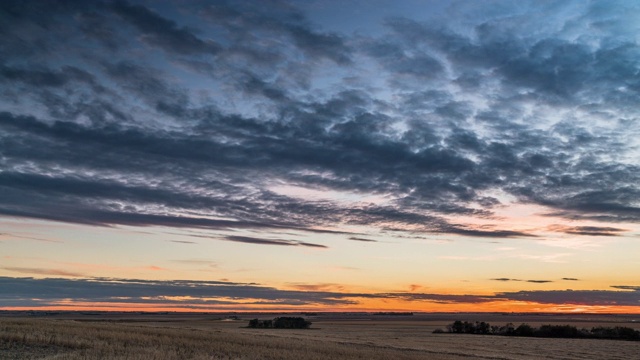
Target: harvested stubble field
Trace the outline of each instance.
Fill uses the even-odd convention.
[[[497,336],[446,334],[432,334],[433,329],[443,328],[454,319],[476,320],[465,315],[425,315],[404,317],[361,315],[324,315],[308,318],[314,323],[309,330],[251,329],[245,327],[249,319],[256,317],[268,319],[274,316],[241,315],[239,320],[220,319],[215,315],[92,315],[66,314],[62,316],[36,317],[0,316],[0,359],[275,359],[525,359],[632,359],[640,357],[640,343],[614,340],[520,338]],[[497,324],[506,322],[538,324],[549,323],[573,324],[580,327],[621,325],[639,327],[630,318],[616,317],[575,318],[520,316],[475,316],[479,319]]]

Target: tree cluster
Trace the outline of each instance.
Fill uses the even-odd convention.
[[[415,314],[412,312],[377,312],[372,314],[375,316],[412,316]]]
[[[265,320],[253,319],[249,321],[249,328],[268,328],[291,329],[306,329],[310,327],[311,323],[312,322],[308,321],[301,317],[278,317],[272,320]]]
[[[580,329],[571,325],[543,325],[537,328],[524,323],[516,327],[511,322],[503,326],[493,326],[486,322],[478,322],[456,321],[446,327],[449,333],[475,334],[512,336],[535,337],[560,338],[587,338],[608,339],[631,340],[640,341],[640,331],[626,327],[594,327],[590,330],[585,328]],[[438,329],[433,333],[442,333],[442,330]]]

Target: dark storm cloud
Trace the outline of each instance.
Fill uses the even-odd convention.
[[[560,101],[577,101],[580,95],[597,96],[597,92],[631,74],[632,53],[637,52],[637,46],[633,42],[611,43],[597,49],[587,43],[575,42],[564,39],[561,32],[554,37],[538,38],[515,32],[509,32],[507,27],[498,21],[488,21],[474,27],[472,36],[457,33],[443,26],[419,23],[409,19],[395,18],[387,21],[387,25],[403,40],[415,47],[425,46],[438,51],[445,55],[452,65],[468,74],[475,70],[492,69],[498,75],[503,77],[504,85],[513,88],[526,88],[535,90],[537,95],[553,102]],[[619,89],[607,89],[606,94],[616,93]],[[619,59],[614,59],[613,54],[619,55]],[[523,29],[528,24],[522,24]]]
[[[98,226],[126,225],[143,227],[148,226],[158,226],[178,228],[194,228],[208,230],[256,229],[277,231],[286,229],[329,234],[344,234],[346,233],[327,230],[306,228],[304,223],[299,226],[293,223],[260,222],[210,219],[190,216],[177,216],[149,214],[118,209],[112,211],[106,210],[97,210],[93,207],[88,205],[78,208],[76,203],[70,203],[60,204],[55,214],[48,209],[36,210],[28,208],[34,204],[21,207],[16,206],[10,207],[6,206],[0,206],[0,213],[6,216],[32,218],[64,222]],[[303,242],[270,242],[269,240],[245,238],[226,239],[225,240],[249,243],[319,247],[323,248],[327,246]]]
[[[329,58],[339,64],[349,64],[351,61],[348,50],[344,43],[343,39],[339,35],[333,34],[325,34],[317,33],[303,26],[295,25],[291,25],[286,28],[294,40],[295,44],[306,52],[312,57],[319,56],[324,56]]]
[[[499,17],[481,15],[465,32],[454,24],[422,23],[406,18],[386,19],[386,33],[368,36],[334,33],[310,22],[298,3],[274,2],[271,7],[252,2],[142,4],[138,2],[48,2],[37,7],[16,1],[2,1],[0,7],[0,92],[3,96],[0,123],[0,214],[103,226],[128,225],[226,230],[231,229],[299,230],[339,234],[341,225],[366,225],[381,229],[492,238],[536,237],[536,233],[465,224],[464,216],[491,220],[501,197],[493,193],[505,193],[520,202],[547,206],[549,216],[617,222],[637,222],[640,218],[640,169],[634,159],[640,83],[636,75],[640,48],[630,36],[608,34],[606,28],[589,38],[564,34],[566,20],[547,8],[541,13],[559,25],[529,32],[534,20],[516,17],[522,29]],[[273,190],[275,183],[354,196],[385,198],[382,204],[305,199]],[[553,230],[577,236],[623,236],[623,226],[577,226]],[[603,20],[586,4],[577,18],[578,33]],[[287,240],[273,245],[322,246]],[[265,243],[269,238],[249,237],[242,243]],[[626,15],[615,11],[613,16],[622,21]]]
[[[43,154],[26,144],[22,144],[7,152],[17,158],[47,156],[41,159],[45,162],[53,152],[60,151],[60,155],[55,158],[58,164],[66,159],[70,165],[84,165],[88,168],[96,167],[96,160],[100,159],[100,165],[120,169],[120,171],[147,170],[154,174],[166,166],[165,159],[182,159],[185,165],[172,165],[164,171],[167,177],[175,168],[179,170],[199,162],[224,166],[245,167],[251,166],[255,170],[264,169],[269,165],[277,167],[280,160],[289,157],[277,149],[266,151],[260,159],[251,156],[253,145],[247,148],[227,146],[214,141],[158,132],[145,133],[140,129],[126,130],[114,125],[99,129],[68,122],[57,121],[51,125],[33,117],[17,116],[3,112],[0,116],[0,126],[13,129],[28,138],[45,139],[53,144],[60,143],[61,147],[51,146],[49,153]],[[179,226],[205,227],[206,220],[150,214],[132,214],[125,212],[120,216],[111,208],[99,209],[94,200],[117,201],[144,204],[154,203],[186,208],[212,207],[223,209],[221,213],[237,212],[239,206],[259,208],[261,201],[254,199],[253,204],[221,197],[203,196],[179,190],[167,183],[161,187],[150,188],[147,184],[137,184],[132,181],[114,180],[102,180],[78,174],[66,177],[7,172],[0,176],[0,182],[4,187],[30,194],[34,206],[31,216],[73,222],[73,216],[82,214],[77,223]],[[507,237],[528,235],[512,231],[466,229],[461,226],[449,224],[445,221],[436,217],[401,211],[394,207],[370,207],[359,209],[336,209],[334,205],[326,209],[312,205],[303,205],[282,197],[273,197],[266,192],[262,201],[267,204],[278,200],[280,211],[302,212],[321,220],[331,221],[343,216],[352,218],[354,223],[386,222],[391,220],[397,224],[430,224],[434,230],[473,236]],[[305,228],[312,224],[310,217],[302,216],[300,225],[286,224],[274,219],[264,223],[258,219],[247,222],[237,222],[238,227],[252,226]],[[56,203],[57,210],[50,215],[46,208],[47,199],[66,194],[75,196],[81,203],[83,198],[93,199],[93,204],[84,204],[90,209],[81,209],[83,203],[64,205],[71,200],[68,195]],[[2,211],[6,214],[27,216],[28,210],[20,211],[30,205],[19,199],[18,193],[7,194],[7,201],[14,197],[16,204],[12,212],[9,200]],[[228,185],[217,180],[207,182],[202,185],[214,186],[229,193],[243,193],[237,185]],[[289,163],[294,160],[301,166],[318,164],[314,156],[290,158]],[[249,135],[233,133],[243,128],[230,129],[228,134],[260,142],[281,142],[262,138],[254,139]],[[90,148],[110,148],[113,152],[94,155]],[[76,147],[88,151],[72,152],[63,145],[72,141]],[[213,228],[227,224],[211,221],[208,225]],[[253,126],[253,120],[246,119],[246,125]],[[277,212],[272,218],[285,218]],[[258,128],[270,131],[259,124],[254,124]],[[450,208],[454,213],[465,209]],[[225,131],[227,126],[218,129]]]
[[[161,108],[175,106],[186,106],[188,102],[188,98],[183,90],[174,85],[170,85],[161,79],[162,75],[148,66],[142,66],[126,61],[122,61],[114,64],[109,63],[105,64],[106,74],[136,96],[147,100],[151,105]]]
[[[58,71],[53,71],[49,69],[26,69],[6,66],[0,67],[0,77],[4,78],[5,81],[13,81],[25,83],[27,85],[38,87],[44,86],[53,87],[60,87],[66,84],[70,81],[77,80],[88,82],[93,82],[93,76],[85,71],[72,66],[66,66]]]
[[[366,45],[366,52],[371,56],[378,59],[384,67],[396,74],[409,76],[419,81],[429,80],[441,76],[444,69],[441,63],[428,54],[424,53],[418,53],[407,55],[408,52],[415,49],[410,49],[404,48],[399,44],[392,42],[376,42]]]
[[[343,65],[351,63],[351,51],[345,42],[344,38],[338,34],[318,31],[314,29],[303,14],[294,5],[275,1],[272,8],[260,6],[250,2],[239,3],[235,2],[221,1],[203,8],[200,12],[205,18],[224,25],[228,29],[236,42],[231,46],[231,50],[248,57],[257,62],[269,59],[273,61],[278,60],[280,56],[260,46],[260,42],[255,40],[266,34],[270,37],[261,40],[269,45],[280,46],[273,40],[282,37],[287,38],[312,61],[319,58],[326,58]]]
[[[420,46],[427,46],[440,50],[455,68],[467,76],[475,68],[477,73],[490,68],[501,76],[503,89],[534,89],[537,101],[555,106],[559,104],[570,105],[600,101],[604,94],[612,99],[620,99],[615,83],[624,88],[617,73],[625,73],[631,69],[628,65],[638,62],[626,50],[622,52],[627,66],[609,57],[603,57],[604,48],[596,49],[585,44],[577,44],[560,39],[515,38],[497,24],[486,23],[476,28],[476,37],[458,34],[446,28],[419,23],[406,19],[393,19],[387,22],[399,38]],[[500,142],[476,144],[476,148],[485,148],[487,168],[510,183],[507,187],[514,193],[546,205],[570,208],[577,217],[592,213],[606,214],[589,216],[596,219],[626,221],[637,216],[638,209],[622,196],[614,195],[619,192],[626,193],[635,190],[629,182],[632,177],[636,180],[636,165],[621,165],[614,169],[583,151],[588,148],[596,152],[616,146],[617,135],[598,137],[598,144],[590,132],[577,132],[580,128],[574,125],[558,132],[569,137],[569,143],[579,146],[583,161],[567,162],[562,153],[531,153],[529,159],[521,155],[526,150],[541,149],[540,144],[564,152],[567,146],[548,134],[538,134],[509,121],[508,117],[519,114],[520,110],[516,107],[506,113],[500,110],[484,115],[488,125],[502,131]],[[495,109],[520,101],[504,92],[494,104]],[[614,188],[601,194],[590,187],[602,183],[615,184]],[[627,92],[624,107],[628,107],[638,96],[638,92]],[[615,49],[639,48],[634,44],[612,45]],[[525,175],[542,180],[522,183]],[[602,108],[614,109],[616,105],[607,101]],[[475,82],[480,88],[485,78],[476,78]],[[588,172],[588,176],[580,176],[580,169]],[[613,73],[608,70],[615,63],[617,68]],[[564,172],[557,166],[569,165]],[[510,136],[514,130],[519,132],[517,137]],[[570,178],[575,184],[566,183]]]
[[[215,54],[220,51],[220,45],[210,40],[204,40],[195,35],[191,30],[185,27],[179,27],[174,21],[164,18],[148,8],[140,5],[136,5],[123,1],[118,0],[109,4],[116,14],[121,16],[139,30],[142,36],[143,41],[160,47],[167,51],[182,54],[206,53]]]

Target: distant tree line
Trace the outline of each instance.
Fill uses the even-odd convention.
[[[301,317],[278,317],[272,320],[265,320],[253,319],[249,321],[249,328],[268,328],[291,329],[305,329],[309,328],[312,323],[308,321]]]
[[[560,338],[582,338],[611,339],[640,341],[640,331],[627,327],[594,327],[590,330],[585,328],[580,329],[571,325],[543,325],[537,328],[524,323],[516,327],[511,323],[501,326],[493,326],[486,322],[478,322],[456,321],[446,327],[449,333],[473,334],[533,337]],[[442,329],[437,329],[433,333],[444,333]]]
[[[375,316],[412,316],[415,314],[412,312],[377,312],[372,314]]]

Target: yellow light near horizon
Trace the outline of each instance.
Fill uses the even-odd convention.
[[[565,304],[543,304],[534,302],[518,301],[497,301],[477,303],[450,303],[426,301],[407,301],[396,299],[366,299],[356,304],[338,306],[314,305],[289,306],[280,304],[252,304],[248,303],[226,304],[214,304],[189,303],[161,305],[155,304],[119,302],[118,303],[102,302],[82,302],[65,299],[53,305],[35,308],[18,306],[6,307],[0,307],[1,311],[31,311],[35,309],[43,311],[110,311],[135,312],[139,311],[154,312],[254,312],[273,312],[277,311],[288,312],[377,312],[381,311],[400,312],[451,313],[587,313],[612,314],[640,314],[640,308],[636,306],[616,306]]]

